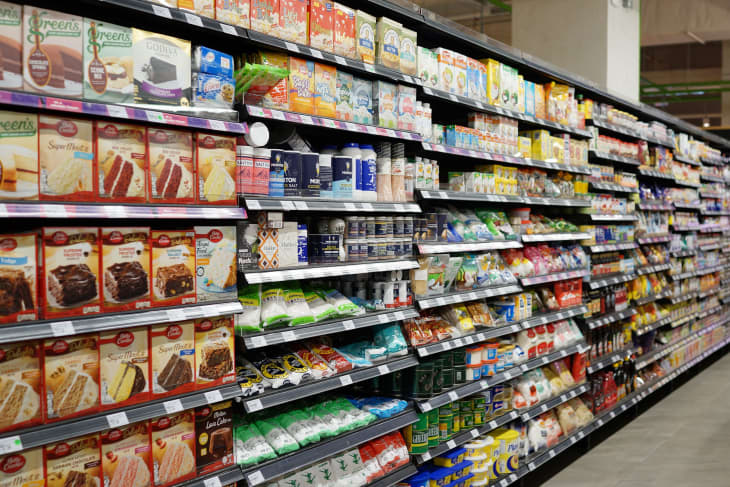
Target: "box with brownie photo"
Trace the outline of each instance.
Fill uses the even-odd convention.
[[[152,271],[153,281],[152,300],[153,306],[168,306],[184,304],[194,304],[196,300],[195,275],[195,245],[194,232],[190,230],[152,230],[151,235],[152,261]]]
[[[197,388],[202,389],[234,382],[235,381],[234,356],[234,317],[230,315],[216,318],[206,318],[195,320],[195,342],[197,374]]]
[[[0,235],[0,323],[15,323],[34,320],[38,319],[38,261],[38,236],[32,232],[25,234],[12,234]]]
[[[195,423],[197,474],[204,475],[226,467],[233,464],[234,460],[233,437],[232,433],[233,419],[232,401],[225,401],[218,403],[199,407],[195,409]]]
[[[95,433],[70,440],[44,446],[44,457],[46,468],[47,487],[100,487],[101,477],[101,453],[100,448],[101,444],[99,434]]]
[[[119,311],[144,309],[151,307],[150,245],[149,241],[150,231],[149,227],[116,227],[101,229],[102,257],[102,267],[103,311],[108,313]]]

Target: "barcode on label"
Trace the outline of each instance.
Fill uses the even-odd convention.
[[[390,321],[388,317],[388,313],[384,314],[378,315],[378,322],[381,323],[386,323]]]
[[[472,429],[470,432],[471,436],[474,438],[478,437],[479,435],[479,431],[476,429]]]
[[[117,413],[110,414],[106,416],[107,422],[110,428],[115,428],[129,424],[129,421],[127,417],[126,412],[122,411]]]
[[[70,321],[64,321],[60,322],[55,322],[51,323],[51,330],[54,337],[66,336],[75,334],[75,329],[73,323]]]
[[[261,401],[262,400],[256,399],[252,400],[247,402],[247,408],[249,412],[255,412],[261,410],[263,407]]]
[[[342,386],[346,386],[352,384],[352,379],[350,375],[347,375],[340,377],[340,382]]]
[[[211,390],[213,391],[208,391],[204,393],[204,397],[205,397],[208,404],[219,402],[223,400],[221,393],[219,390]]]
[[[163,402],[163,408],[167,414],[173,414],[183,410],[184,409],[182,403],[180,399],[176,399]]]
[[[209,120],[209,122],[211,129],[216,130],[223,131],[227,130],[224,122],[219,120]]]
[[[128,114],[127,109],[124,107],[113,105],[107,105],[107,111],[110,116],[115,117],[127,118]],[[169,16],[169,10],[165,8],[167,11]]]
[[[255,337],[251,337],[251,344],[256,348],[266,346],[267,342],[265,337],[263,336],[253,336]]]

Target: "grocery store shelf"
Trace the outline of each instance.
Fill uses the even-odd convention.
[[[670,273],[669,276],[672,280],[676,281],[692,277],[695,275],[695,271],[686,271],[688,272],[683,272],[678,274],[674,274]]]
[[[597,127],[603,131],[606,131],[645,141],[673,149],[674,145],[673,141],[659,139],[652,136],[645,136],[638,132],[599,118],[591,118],[585,122]]]
[[[720,271],[721,270],[726,266],[723,265],[714,265],[716,266],[711,266],[707,268],[701,269],[699,269],[694,272],[694,276],[700,276]]]
[[[672,202],[673,206],[677,209],[688,210],[701,210],[702,208],[702,204],[698,202],[698,203],[675,202]]]
[[[523,412],[518,411],[520,418],[524,422],[536,417],[543,413],[560,405],[590,390],[590,384],[583,383],[563,392],[559,395],[530,408],[527,411]]]
[[[629,281],[635,279],[636,275],[632,272],[631,273],[621,272],[622,273],[613,274],[606,276],[592,276],[589,285],[591,289],[596,289],[604,287]]]
[[[680,186],[688,187],[693,188],[700,188],[702,184],[680,179],[675,178],[674,180],[674,184]]]
[[[701,214],[705,216],[726,216],[730,215],[730,211],[724,210],[711,210],[701,209]]]
[[[408,464],[395,470],[390,472],[383,476],[365,485],[364,487],[388,487],[398,485],[402,481],[419,472],[413,463],[408,463]]]
[[[726,224],[702,224],[699,229],[700,233],[707,233],[724,232],[730,230],[730,227]]]
[[[599,182],[590,181],[590,185],[595,188],[600,190],[616,192],[631,193],[638,193],[638,188],[622,186],[623,185],[613,183]]]
[[[246,196],[245,203],[248,210],[283,211],[341,212],[369,212],[392,213],[420,213],[422,208],[416,203],[395,203],[373,202],[361,202],[327,199],[285,198]]]
[[[240,313],[243,309],[239,301],[224,301],[222,302],[179,306],[167,308],[99,315],[91,317],[76,317],[61,321],[53,320],[37,322],[22,322],[13,324],[3,325],[0,335],[0,343],[6,343],[66,336],[78,334],[114,330],[149,325],[183,321],[192,319],[207,318]]]
[[[628,165],[638,166],[641,164],[638,160],[622,156],[611,154],[606,152],[598,151],[593,149],[589,149],[589,157],[591,161],[596,160],[603,161],[616,162]]]
[[[721,288],[720,287],[716,287],[705,291],[703,291],[698,294],[698,298],[701,299],[708,298],[706,297],[712,296],[720,292]]]
[[[509,203],[551,206],[580,207],[585,207],[590,206],[590,201],[585,199],[576,199],[522,196],[510,195],[502,195],[482,193],[475,193],[451,191],[436,191],[418,190],[422,200],[439,200],[456,201],[479,202]]]
[[[421,136],[417,133],[403,130],[399,130],[337,120],[329,118],[280,110],[258,107],[260,106],[245,105],[245,109],[250,117],[260,118],[298,124],[370,135],[374,136],[398,139],[405,141],[421,141]]]
[[[718,305],[711,308],[705,310],[697,314],[697,319],[700,320],[715,313],[716,313],[722,309],[722,306]]]
[[[243,480],[243,473],[238,465],[234,465],[227,468],[215,472],[211,474],[200,476],[192,480],[175,485],[175,487],[211,487],[224,486],[234,484],[239,481]]]
[[[701,161],[706,164],[718,166],[720,166],[724,164],[727,164],[727,158],[725,158],[725,162],[721,162],[716,160],[704,157],[701,157]]]
[[[672,289],[666,289],[661,292],[657,293],[644,297],[633,300],[634,306],[639,306],[662,299],[670,297],[672,293]]]
[[[346,319],[340,318],[314,324],[268,330],[264,333],[244,334],[242,338],[247,349],[254,349],[291,342],[358,329],[389,323],[419,316],[418,312],[412,307],[406,307],[363,315]]]
[[[590,169],[586,166],[577,166],[560,163],[556,161],[543,161],[526,158],[485,152],[476,150],[454,147],[446,145],[423,142],[422,146],[424,150],[435,152],[452,154],[481,160],[492,161],[537,168],[569,172],[583,174],[590,174]]]
[[[415,260],[399,259],[397,260],[379,261],[364,263],[324,264],[320,265],[310,264],[305,267],[293,268],[285,270],[267,270],[259,271],[253,270],[244,272],[246,281],[250,284],[276,282],[326,277],[331,277],[366,273],[413,269],[418,268],[418,264]]]
[[[639,220],[637,216],[633,214],[590,214],[591,221],[608,222],[613,222],[634,221]]]
[[[670,242],[672,238],[672,234],[666,234],[664,235],[658,235],[643,237],[638,237],[637,240],[641,245],[649,244],[662,243]]]
[[[369,425],[295,451],[264,463],[254,466],[243,471],[243,475],[247,483],[251,487],[265,483],[289,473],[335,455],[346,450],[405,427],[418,421],[418,416],[412,408],[405,409],[405,411],[391,417],[374,422]]]
[[[620,243],[597,244],[586,246],[592,253],[598,253],[615,251],[633,249],[638,247],[637,242],[624,242]]]
[[[725,183],[724,178],[717,176],[712,175],[700,174],[700,179],[703,180],[712,182]]]
[[[720,199],[724,197],[725,196],[721,193],[714,192],[705,190],[704,189],[700,189],[700,194],[702,197]]]
[[[114,205],[87,203],[25,202],[0,203],[0,218],[38,218],[71,219],[96,218],[125,220],[134,219],[246,219],[246,213],[243,208],[200,205],[179,206],[158,204],[152,205],[136,205],[132,204]]]
[[[700,245],[699,249],[704,252],[712,250],[716,250],[721,248],[724,247],[724,243],[714,243],[716,244]]]
[[[446,294],[436,297],[431,297],[427,296],[421,297],[415,297],[420,309],[426,309],[453,304],[471,301],[514,293],[521,292],[522,288],[516,284],[507,285],[482,288],[470,291],[463,291]]]
[[[676,251],[671,251],[671,255],[674,257],[680,258],[692,256],[696,254],[697,250],[695,249],[688,249],[684,250]]]
[[[527,243],[542,242],[565,241],[579,241],[589,239],[591,238],[591,234],[583,232],[572,233],[557,233],[535,234],[525,234],[521,236],[522,242]]]
[[[679,296],[673,297],[670,299],[671,304],[676,304],[691,300],[692,299],[696,298],[698,296],[698,292],[694,291],[686,293],[685,293]]]
[[[700,162],[678,154],[674,152],[673,157],[673,159],[679,162],[692,165],[695,166],[701,166]]]
[[[450,243],[421,243],[417,244],[418,251],[421,255],[454,252],[461,252],[478,251],[520,248],[523,246],[519,241],[513,240],[506,240],[502,241],[478,242]]]
[[[658,170],[646,167],[639,167],[639,174],[641,175],[658,179],[675,181],[673,175],[658,171]]]
[[[166,112],[164,106],[159,107],[162,111],[145,109],[133,106],[126,106],[39,95],[30,93],[0,90],[0,105],[6,105],[10,107],[26,107],[39,110],[86,115],[96,117],[104,117],[122,120],[130,120],[161,125],[179,126],[193,129],[238,134],[245,134],[248,130],[246,123],[240,123],[214,119],[196,117]]]
[[[670,203],[658,201],[641,201],[638,205],[641,210],[646,211],[673,211],[674,208],[672,204]]]
[[[696,224],[689,224],[685,225],[681,224],[673,224],[672,226],[675,231],[695,231],[700,230],[700,225]]]
[[[658,264],[645,266],[638,268],[635,271],[637,275],[643,275],[652,273],[665,271],[671,268],[671,263],[661,263],[663,264]]]
[[[584,277],[590,274],[590,269],[578,269],[576,270],[566,271],[538,276],[526,277],[520,278],[522,286],[526,286],[537,285],[564,280]]]
[[[638,312],[633,308],[629,308],[624,310],[601,315],[595,317],[587,318],[585,322],[589,329],[594,329],[619,321],[629,318]]]
[[[318,380],[309,381],[295,386],[283,387],[245,398],[241,401],[247,413],[251,413],[290,402],[300,399],[317,395],[356,383],[382,376],[418,365],[417,357],[409,355],[378,362],[371,367],[357,368],[353,369],[349,372]]]
[[[630,357],[636,350],[630,346],[629,347],[619,351],[611,353],[605,356],[600,357],[596,360],[591,362],[591,365],[586,367],[586,374],[592,374],[626,358]]]
[[[671,323],[673,318],[671,316],[667,316],[651,323],[640,327],[636,331],[636,335],[639,336],[643,335],[649,332]]]

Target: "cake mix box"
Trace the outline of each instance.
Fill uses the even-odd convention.
[[[377,117],[377,125],[381,127],[390,128],[398,128],[398,94],[396,84],[378,80],[373,83],[373,90],[374,112]]]
[[[197,471],[197,475],[203,475],[226,467],[234,463],[233,437],[232,433],[233,427],[233,410],[231,401],[224,401],[219,403],[202,406],[195,409],[195,424]]]
[[[440,86],[438,88],[443,91],[456,94],[456,85],[454,59],[454,53],[448,49],[442,48],[437,48],[435,52],[436,52],[438,63],[438,74],[440,82]]]
[[[376,62],[394,70],[400,70],[400,33],[402,26],[401,24],[385,17],[381,17],[377,19],[376,30]]]
[[[283,78],[267,91],[263,98],[263,107],[282,110],[289,110],[289,82],[288,78]],[[286,69],[289,69],[289,57],[287,54],[270,51],[256,51],[248,56],[249,61],[253,64],[260,64],[273,66]],[[249,91],[258,92],[264,91],[264,89],[258,89],[254,84]]]
[[[198,302],[227,300],[237,298],[236,249],[236,229],[232,226],[194,226],[196,245],[196,268],[197,296]]]
[[[373,91],[373,82],[365,79],[354,77],[353,82],[352,100],[353,106],[353,121],[357,123],[372,125],[374,124]]]
[[[188,131],[153,127],[148,127],[147,132],[147,150],[149,158],[148,183],[149,203],[173,203],[180,204],[193,203],[195,199],[196,176],[193,148],[193,133]]]
[[[251,0],[250,5],[250,28],[256,31],[271,35],[276,35],[279,24],[279,0]]]
[[[38,115],[34,114],[5,111],[0,111],[0,164],[2,179],[0,183],[0,200],[6,199],[13,200],[38,200],[39,167],[38,158]]]
[[[43,448],[39,447],[11,454],[0,456],[0,485],[10,487],[46,487],[46,478],[43,457]]]
[[[3,34],[0,38],[0,88],[7,89],[22,89],[23,85],[23,58],[22,54],[23,38],[23,9],[22,5],[5,2],[0,2],[0,24],[3,28]]]
[[[457,53],[453,53],[454,67],[454,74],[456,94],[462,96],[468,96],[467,75],[467,58],[463,54]]]
[[[134,86],[132,29],[84,17],[83,49],[84,67],[84,76],[83,95],[85,99],[117,103],[133,102],[134,96]]]
[[[324,50],[330,52],[334,52],[334,3],[326,0],[311,0],[309,7],[309,42],[311,47]]]
[[[417,32],[401,27],[400,44],[399,54],[400,58],[400,71],[408,75],[415,76],[418,74],[417,56]]]
[[[154,473],[154,485],[160,487],[169,486],[196,476],[195,443],[196,436],[194,410],[188,410],[172,415],[159,417],[150,421],[151,429],[152,462],[152,469]]]
[[[146,130],[144,126],[123,124],[105,121],[96,121],[95,126],[95,138],[97,154],[98,196],[100,201],[143,203],[147,201],[147,161]]]
[[[195,277],[195,251],[194,232],[182,230],[152,230],[150,236],[152,256],[151,267],[153,279],[152,294],[152,300],[153,306],[171,306],[183,304],[194,304],[196,300]]]
[[[501,63],[493,59],[484,59],[480,61],[487,66],[487,99],[488,103],[497,106],[501,105],[500,94],[501,67]]]
[[[93,122],[86,120],[40,115],[38,137],[40,178],[39,190],[41,200],[81,201],[90,201],[96,198],[96,168],[94,160]]]
[[[304,60],[299,58],[289,57],[289,108],[291,111],[308,114],[314,114],[314,82],[315,62]]]
[[[314,82],[315,86],[314,95],[314,114],[323,117],[335,118],[336,114],[337,73],[336,67],[326,65],[319,63],[315,63],[315,71]]]
[[[547,116],[546,111],[545,98],[545,94],[544,85],[535,83],[534,88],[534,93],[535,91],[534,100],[535,112],[534,116],[545,120]]]
[[[42,231],[43,269],[45,275],[40,278],[42,284],[41,299],[44,305],[44,318],[49,319],[71,316],[95,314],[101,312],[100,281],[99,268],[100,264],[99,241],[99,229],[95,227],[44,227]]]
[[[175,395],[191,391],[195,388],[195,334],[193,321],[187,321],[178,323],[154,325],[150,329],[152,394],[153,398]]]
[[[36,233],[26,234],[10,234],[0,235],[0,323],[17,323],[39,319],[38,271],[38,241]]]
[[[220,21],[248,29],[250,26],[250,0],[215,0],[215,18]]]
[[[133,46],[134,78],[134,101],[139,104],[168,105],[176,105],[189,106],[191,99],[191,46],[190,42],[173,37],[132,28]]]
[[[40,423],[42,418],[41,403],[41,397],[43,393],[43,382],[41,360],[41,350],[39,342],[29,341],[28,342],[0,345],[0,387],[3,392],[0,402],[0,431],[7,431]]]
[[[356,40],[356,21],[355,10],[341,4],[335,2],[334,7],[334,53],[340,55],[355,59],[357,55]]]
[[[102,332],[100,336],[100,364],[101,406],[102,410],[122,407],[147,401],[150,397],[149,374],[150,363],[149,354],[149,329],[144,327],[126,330]]]
[[[149,422],[145,421],[117,428],[106,430],[101,433],[102,469],[103,473],[102,486],[116,487],[114,486],[152,487],[153,481],[151,466],[151,451]]]
[[[178,9],[187,10],[206,17],[215,18],[215,0],[178,0]]]
[[[197,133],[195,139],[198,182],[197,187],[197,203],[202,204],[229,205],[237,205],[236,197],[237,191],[235,175],[236,167],[236,140],[234,136],[219,135],[215,134]]]
[[[304,45],[308,45],[308,26],[307,22],[308,10],[308,0],[279,0],[279,29],[276,36],[289,41],[300,43]]]
[[[233,334],[234,316],[224,316],[223,317],[199,319],[195,321],[195,340],[197,375],[197,389],[205,389],[235,381],[234,358],[234,339]]]
[[[353,121],[353,85],[354,79],[352,74],[346,73],[340,70],[337,70],[336,83],[336,118],[345,121]]]
[[[30,7],[23,9],[23,58],[24,90],[46,94],[67,97],[81,97],[83,84],[82,40],[83,22],[82,17],[45,9]]]
[[[101,481],[101,441],[99,433],[75,438],[69,440],[43,446],[48,486],[81,486],[85,487],[98,486]]]
[[[99,410],[100,400],[99,375],[99,338],[97,334],[88,334],[64,338],[47,339],[43,343],[44,377],[43,377],[45,393],[41,395],[44,423],[95,413]]]
[[[369,64],[374,64],[375,58],[376,18],[373,16],[361,10],[356,10],[356,41],[357,59]]]
[[[424,86],[432,88],[440,89],[439,66],[437,53],[429,49],[419,46],[418,47],[418,53],[417,64],[418,74]]]

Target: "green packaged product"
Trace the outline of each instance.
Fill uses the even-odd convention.
[[[276,85],[280,80],[288,77],[290,73],[289,70],[275,66],[269,65],[253,64],[245,63],[244,66],[233,72],[236,82],[236,101],[243,102],[243,96],[246,95],[246,103],[260,104],[268,91]]]
[[[278,423],[275,419],[260,419],[255,422],[255,424],[265,439],[278,455],[282,455],[299,449],[299,445],[295,439],[282,427]]]
[[[284,295],[284,291],[281,287],[272,285],[263,288],[261,296],[261,320],[264,328],[284,325],[288,324],[291,318],[287,311]]]
[[[304,297],[309,308],[316,322],[324,321],[335,318],[337,315],[337,310],[329,303],[324,300],[316,291],[310,289],[304,290]]]
[[[410,395],[415,398],[430,398],[433,394],[434,372],[434,363],[430,361],[418,364],[409,371],[410,380],[408,382],[410,389]]]
[[[443,359],[437,358],[433,360],[434,366],[434,375],[433,384],[432,388],[433,394],[438,394],[442,392],[443,388],[444,381],[443,374]]]
[[[409,425],[403,430],[403,436],[409,452],[411,454],[422,454],[428,452],[428,417],[427,413],[419,413],[417,422]]]
[[[427,433],[428,437],[428,449],[433,448],[439,445],[440,432],[439,431],[439,409],[433,409],[427,413],[428,423],[428,429]]]
[[[241,334],[244,332],[253,332],[262,331],[261,320],[261,285],[250,285],[239,288],[238,295],[239,302],[242,304],[243,311],[236,319],[235,329],[237,334]]]
[[[276,458],[276,454],[259,430],[254,424],[239,420],[234,426],[233,436],[234,440],[234,449],[236,457],[236,462],[240,465],[249,465],[259,463],[271,459]]]
[[[447,405],[439,408],[439,441],[444,442],[449,440],[452,438],[454,430],[454,416],[451,407]]]
[[[308,444],[320,441],[320,436],[317,428],[314,428],[308,419],[307,414],[300,410],[293,410],[275,417],[279,425],[283,428],[297,441],[299,445],[303,447]]]
[[[455,383],[455,369],[452,367],[446,367],[442,370],[443,384],[443,389],[449,389],[453,387]]]
[[[474,412],[460,412],[460,429],[463,430],[470,428],[474,426]]]
[[[452,402],[451,404],[453,419],[452,431],[454,435],[455,434],[459,433],[461,429],[461,413],[459,407],[459,402]]]
[[[284,297],[287,313],[290,317],[289,326],[296,326],[314,322],[315,320],[308,306],[301,288],[292,286],[284,289]]]

